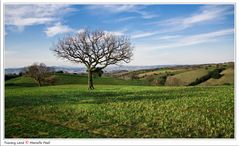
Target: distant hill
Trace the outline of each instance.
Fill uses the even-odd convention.
[[[190,65],[168,66],[136,66],[114,67],[109,67],[102,77],[94,76],[94,84],[117,85],[142,85],[165,86],[193,86],[197,85],[202,86],[227,85],[234,85],[234,63],[230,62],[228,63],[212,64]],[[55,73],[52,75],[56,80],[55,85],[68,84],[87,84],[87,76],[86,72],[84,68],[55,67],[56,71],[61,70],[68,73]],[[37,83],[32,79],[27,77],[21,76],[15,76],[17,77],[9,78],[5,83],[10,86],[37,86]],[[5,69],[8,71],[15,73],[20,70],[19,68],[15,70],[13,69]]]
[[[232,62],[229,62],[225,63],[211,64],[189,65],[181,65],[177,66],[165,67],[153,69],[147,69],[132,71],[127,71],[115,73],[111,75],[115,77],[127,80],[139,80],[146,81],[150,82],[151,85],[158,85],[163,86],[161,85],[170,86],[178,86],[201,85],[207,86],[212,85],[233,85],[234,83],[234,63]]]
[[[88,84],[88,79],[86,74],[66,74],[56,73],[53,75],[56,80],[54,84],[52,85],[56,85],[73,84]],[[94,76],[93,80],[95,85],[100,85],[98,84],[105,85],[149,85],[149,83],[145,81],[136,80],[132,81],[130,80],[126,80],[115,78],[110,77],[106,76],[98,77],[99,76]],[[7,86],[24,86],[29,87],[34,86],[38,86],[38,83],[31,78],[30,77],[20,76],[6,81],[5,84]]]
[[[156,65],[152,66],[110,66],[104,69],[104,72],[110,73],[115,72],[119,72],[123,70],[128,71],[132,71],[145,69],[149,69],[160,68],[170,66],[177,66],[175,65]],[[84,67],[72,67],[56,66],[50,66],[53,67],[55,71],[63,71],[69,73],[84,73],[86,72],[86,68]],[[22,68],[6,68],[5,70],[5,74],[18,74],[23,71],[24,67],[20,67]]]
[[[222,76],[222,77],[218,79],[214,79],[212,78],[200,84],[201,85],[207,85],[205,86],[209,85],[213,86],[211,85],[227,85],[234,84],[234,69],[232,68],[228,68],[226,69],[220,73]]]
[[[5,70],[5,74],[18,74],[23,71],[23,68],[6,68]]]
[[[172,86],[178,85],[176,86],[183,85],[188,85],[194,81],[198,78],[200,78],[208,74],[208,70],[203,68],[198,68],[200,69],[196,69],[194,70],[188,71],[181,73],[171,76],[168,77],[165,83],[165,85]]]

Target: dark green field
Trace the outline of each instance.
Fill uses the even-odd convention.
[[[10,138],[32,138],[36,137],[49,138],[106,138],[118,137],[123,138],[182,138],[192,137],[203,138],[234,138],[234,88],[232,85],[226,86],[184,86],[178,87],[156,86],[146,86],[148,82],[114,79],[109,77],[95,78],[96,89],[92,91],[87,91],[86,77],[77,75],[63,75],[56,76],[60,78],[54,86],[37,87],[36,83],[25,77],[21,77],[10,80],[6,82],[5,93],[5,137]]]

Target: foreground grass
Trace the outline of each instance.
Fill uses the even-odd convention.
[[[190,137],[220,137],[229,138],[234,137],[234,95],[233,86],[201,87],[161,87],[139,86],[111,85],[98,85],[94,91],[88,91],[86,85],[63,85],[59,86],[37,87],[6,87],[5,109],[5,137],[38,137],[51,138],[59,137],[63,138],[68,137],[72,138],[89,137],[107,137],[138,138],[147,137],[151,138]]]

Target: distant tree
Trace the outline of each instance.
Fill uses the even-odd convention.
[[[54,72],[57,73],[63,74],[65,72],[61,70],[59,71]]]
[[[133,48],[128,37],[124,36],[119,36],[103,31],[98,30],[94,31],[86,30],[71,36],[67,36],[59,40],[57,44],[56,43],[52,49],[56,56],[70,61],[76,63],[80,63],[84,64],[87,68],[88,76],[88,89],[94,89],[93,82],[93,73],[97,73],[100,77],[102,74],[104,69],[109,65],[116,64],[122,62],[129,63],[133,54],[132,51]]]
[[[134,72],[132,72],[129,76],[131,80],[138,80],[139,79],[138,75]]]
[[[23,72],[21,72],[23,71],[19,72],[19,76],[23,76]]]
[[[12,74],[5,74],[5,81],[15,78],[19,77],[21,75],[17,75],[16,73]]]
[[[50,77],[46,77],[44,81],[45,82],[50,85],[54,85],[56,81],[56,77],[54,76],[48,76]]]
[[[44,63],[40,63],[39,65],[35,63],[33,65],[29,66],[24,69],[25,71],[25,73],[24,74],[29,77],[33,78],[34,80],[38,82],[39,86],[42,86],[44,82],[45,82],[48,80],[46,79],[50,77],[52,72],[53,72],[53,68],[49,67],[47,67]]]
[[[155,78],[153,81],[153,84],[156,85],[165,85],[166,79],[167,79],[167,75],[164,75],[156,77]]]

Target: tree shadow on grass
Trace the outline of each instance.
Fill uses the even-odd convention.
[[[34,83],[7,83],[6,82],[5,87],[13,87],[11,88],[15,87],[13,88],[18,87],[33,87],[40,86],[38,84]]]
[[[10,98],[6,98],[5,101],[5,107],[8,108],[22,106],[34,106],[47,105],[47,104],[51,105],[67,103],[74,104],[101,104],[117,102],[128,102],[132,101],[149,100],[167,100],[186,97],[190,98],[191,97],[197,96],[197,94],[201,96],[207,95],[207,92],[202,92],[198,91],[196,94],[192,92],[188,91],[182,91],[184,92],[179,91],[167,90],[165,91],[139,91],[135,92],[131,91],[120,93],[122,92],[89,92],[85,91],[79,92],[68,93],[61,95],[62,94],[50,95],[40,95],[36,97],[26,96],[22,97],[16,96],[11,96]]]

